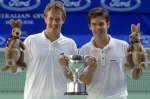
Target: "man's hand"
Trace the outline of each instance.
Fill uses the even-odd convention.
[[[64,66],[68,66],[69,60],[66,56],[60,56],[59,58],[59,62],[64,68]]]
[[[92,78],[93,74],[96,69],[97,65],[97,62],[95,57],[89,56],[91,57],[85,58],[84,62],[87,67],[87,71],[86,69],[83,74],[80,75],[80,80],[84,82],[85,83],[89,84],[92,80]]]
[[[66,77],[72,80],[73,79],[71,71],[70,71],[68,66],[69,62],[69,61],[68,57],[64,56],[60,56],[59,58],[59,62],[64,70],[65,74]]]
[[[13,39],[12,38],[8,38],[8,40],[6,42],[6,49],[8,47],[10,43]]]
[[[97,61],[95,57],[91,56],[89,58],[85,59],[85,63],[87,67],[88,65],[88,71],[94,72],[96,69],[97,65]]]

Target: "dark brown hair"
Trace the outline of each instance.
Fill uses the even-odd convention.
[[[88,15],[88,23],[90,26],[91,20],[91,19],[96,17],[98,16],[105,17],[103,18],[107,21],[105,22],[109,22],[109,14],[107,10],[103,8],[99,7],[98,7],[91,9]]]
[[[62,17],[64,21],[66,17],[66,11],[63,4],[61,2],[57,1],[53,2],[52,2],[47,5],[44,11],[44,16],[47,16],[48,11],[53,10],[60,10],[62,13]]]

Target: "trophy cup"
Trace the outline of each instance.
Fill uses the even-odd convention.
[[[84,67],[83,59],[84,61],[84,56],[76,55],[70,55],[68,56],[67,56],[69,60],[69,69],[72,73],[73,77],[73,81],[72,81],[68,83],[67,84],[67,92],[65,92],[65,95],[88,95],[88,93],[86,91],[86,84],[79,80],[80,76],[80,75],[83,71],[85,66]]]

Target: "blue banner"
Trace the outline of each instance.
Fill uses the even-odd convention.
[[[67,12],[87,12],[92,8],[99,6],[103,7],[107,9],[112,12],[128,12],[145,13],[150,13],[149,8],[150,1],[148,0],[0,0],[0,11],[3,12],[43,12],[46,6],[49,2],[58,1],[62,2],[67,10]]]
[[[109,10],[110,12],[110,27],[108,31],[108,33],[112,35],[117,38],[128,41],[129,42],[128,36],[130,35],[131,24],[134,24],[141,23],[141,30],[143,37],[143,44],[150,47],[150,40],[149,42],[150,37],[147,35],[150,35],[150,10],[149,12],[150,7],[149,5],[150,1],[148,0],[0,0],[0,27],[1,25],[0,32],[0,47],[5,47],[5,43],[11,32],[11,27],[9,23],[10,18],[15,20],[20,19],[22,20],[22,34],[21,39],[23,40],[27,37],[32,34],[38,33],[44,30],[46,26],[45,25],[43,18],[43,12],[48,2],[56,1],[60,1],[64,4],[66,9],[67,9],[67,17],[64,24],[63,23],[62,32],[63,34],[75,40],[79,48],[81,46],[90,40],[92,36],[92,34],[88,26],[88,11],[92,8],[99,6],[103,7]]]
[[[0,31],[0,47],[5,47],[5,42],[6,40],[9,36],[11,32],[11,27],[9,23],[10,18],[11,19],[16,19],[14,20],[21,19],[22,21],[22,38],[26,38],[28,36],[32,34],[38,33],[44,30],[46,26],[45,25],[43,18],[43,13],[0,13],[0,21],[1,19],[0,26],[1,26]],[[131,23],[132,24],[142,23],[141,24],[141,31],[143,35],[150,35],[150,15],[141,15],[133,14],[135,15],[121,14],[111,14],[110,21],[110,27],[108,31],[108,33],[120,39],[122,39],[128,41],[128,37],[130,34]],[[87,42],[91,39],[92,35],[91,31],[89,29],[88,25],[87,14],[80,13],[78,14],[73,14],[67,13],[67,17],[64,24],[63,23],[62,32],[63,34],[74,39],[77,43],[79,47]]]

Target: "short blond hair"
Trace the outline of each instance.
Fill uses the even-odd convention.
[[[48,17],[47,16],[48,11],[53,10],[60,10],[62,13],[62,17],[64,21],[66,18],[66,11],[63,4],[61,2],[57,1],[53,2],[52,2],[47,5],[44,11],[44,16]]]

